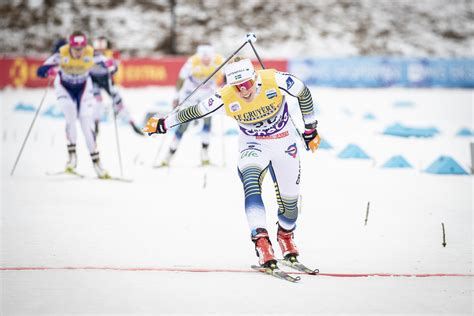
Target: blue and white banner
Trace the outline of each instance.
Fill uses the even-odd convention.
[[[445,87],[474,88],[474,59],[397,58],[381,57],[356,57],[354,58],[329,58],[295,59],[289,60],[288,70],[309,85],[340,87],[390,87],[394,86],[407,87]]]

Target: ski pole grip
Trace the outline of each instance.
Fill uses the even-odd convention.
[[[246,41],[248,42],[255,43],[257,39],[256,35],[254,34],[256,33],[247,33],[245,37]]]

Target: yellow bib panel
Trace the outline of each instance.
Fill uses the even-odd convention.
[[[222,56],[216,54],[209,65],[207,66],[202,63],[200,56],[196,54],[190,57],[192,66],[191,74],[196,80],[203,81],[210,75],[214,72],[216,68],[222,64],[223,60]],[[216,81],[220,81],[223,75],[220,72],[216,74]]]
[[[79,75],[84,74],[88,72],[90,68],[94,66],[93,48],[89,45],[86,46],[84,54],[82,58],[76,59],[71,57],[70,50],[70,45],[66,45],[61,47],[59,52],[60,56],[60,67],[63,72],[70,75]]]
[[[256,96],[252,102],[247,102],[240,97],[233,86],[226,86],[219,90],[222,98],[227,115],[232,117],[239,122],[245,124],[254,124],[272,117],[278,112],[282,104],[283,98],[282,94],[276,82],[274,69],[270,69],[266,70],[259,70],[257,74],[261,77],[262,84],[259,95]]]
[[[114,59],[113,53],[114,53],[111,49],[107,49],[105,50],[104,50],[102,54],[106,57],[110,59]]]

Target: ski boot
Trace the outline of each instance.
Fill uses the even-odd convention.
[[[278,224],[277,239],[281,249],[284,259],[289,261],[290,262],[297,262],[297,257],[299,254],[299,252],[294,242],[294,228],[291,230],[286,230],[283,228]]]
[[[273,249],[271,243],[267,230],[263,228],[259,228],[255,230],[256,235],[252,234],[252,240],[255,244],[256,253],[259,258],[259,262],[260,266],[273,269],[277,268],[277,261],[275,258]]]
[[[204,144],[203,142],[201,152],[201,162],[203,166],[209,165],[210,163],[210,161],[208,151],[209,144]]]
[[[93,166],[98,178],[103,179],[109,179],[111,178],[107,171],[103,168],[100,161],[99,154],[97,151],[96,153],[92,153],[91,156],[93,162]]]
[[[75,171],[77,164],[76,145],[74,144],[70,144],[67,146],[68,152],[68,160],[66,165],[65,172],[70,173],[76,172]]]

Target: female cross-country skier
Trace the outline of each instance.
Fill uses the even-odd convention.
[[[157,133],[166,133],[169,128],[200,118],[216,114],[228,115],[236,120],[240,129],[239,134],[239,149],[238,172],[243,185],[245,197],[245,210],[253,242],[262,267],[273,269],[277,268],[277,263],[267,229],[265,208],[262,199],[261,185],[265,174],[268,169],[274,181],[278,206],[278,223],[277,240],[285,260],[296,263],[299,252],[294,241],[294,232],[298,215],[297,205],[300,189],[300,159],[296,143],[301,136],[304,140],[306,147],[314,152],[319,145],[320,139],[316,129],[317,123],[310,91],[301,80],[288,73],[279,72],[273,69],[255,71],[250,60],[237,58],[225,66],[226,86],[219,89],[212,95],[195,105],[173,112],[165,118],[151,117],[142,131],[150,135]],[[296,129],[292,124],[286,99],[288,96],[297,98],[306,128],[302,135],[298,135]]]
[[[94,119],[93,115],[95,102],[93,94],[93,87],[90,75],[90,69],[96,65],[102,65],[105,67],[109,67],[113,66],[110,60],[101,55],[99,56],[94,56],[94,49],[88,43],[86,35],[80,31],[76,31],[70,35],[68,43],[62,46],[38,68],[37,73],[39,77],[45,78],[49,76],[55,77],[54,84],[57,100],[61,107],[65,116],[66,126],[67,147],[69,156],[65,171],[67,172],[74,173],[77,165],[76,144],[77,138],[77,132],[76,121],[79,120],[81,127],[93,164],[94,169],[98,177],[104,179],[110,178],[109,174],[102,166],[100,159],[99,152],[97,148],[96,136],[93,129]]]

